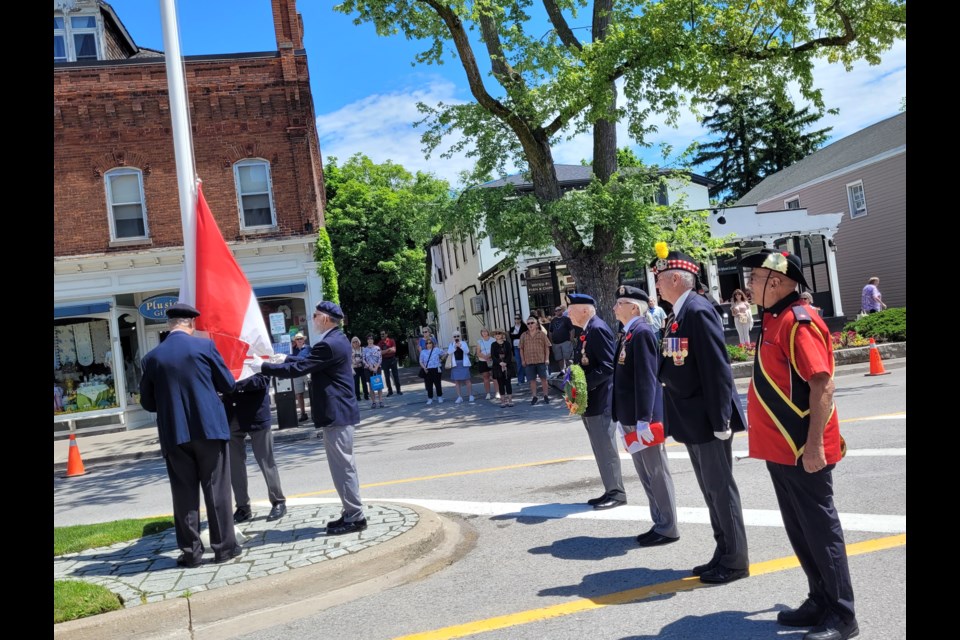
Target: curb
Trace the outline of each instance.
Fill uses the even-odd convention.
[[[276,577],[268,577],[198,593],[192,596],[148,604],[54,625],[54,637],[63,640],[99,640],[107,636],[136,640],[193,638],[200,631],[205,639],[230,638],[316,613],[324,609],[422,578],[450,565],[472,549],[477,535],[464,521],[444,517],[416,505],[401,503],[406,507],[416,511],[420,519],[413,529],[391,540],[339,559],[289,571]]]

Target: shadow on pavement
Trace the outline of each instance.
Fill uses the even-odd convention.
[[[573,560],[600,560],[612,557],[623,556],[637,548],[636,536],[618,537],[600,537],[579,536],[570,538],[558,540],[547,546],[537,547],[528,550],[532,554],[549,554],[558,559]]]
[[[539,596],[549,596],[579,597],[606,604],[612,604],[603,597],[623,591],[641,588],[681,579],[690,576],[689,572],[670,569],[659,569],[629,568],[584,575],[579,584],[548,588],[538,591]],[[643,599],[647,600],[658,600],[671,598],[676,594],[671,592]],[[714,637],[738,637],[720,634]],[[700,637],[694,635],[686,637]]]
[[[713,637],[718,638],[735,638],[745,640],[777,638],[800,639],[809,629],[793,629],[780,626],[774,620],[752,620],[752,616],[775,611],[772,609],[752,612],[738,611],[725,611],[699,616],[686,616],[675,621],[648,635],[633,635],[624,637],[619,640],[663,640]]]
[[[558,503],[546,503],[522,508],[519,513],[504,514],[490,517],[491,521],[504,520],[515,520],[520,524],[540,524],[550,520],[554,520],[578,513],[593,511],[592,507],[584,504]]]

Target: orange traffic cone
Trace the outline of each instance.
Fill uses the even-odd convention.
[[[869,338],[870,348],[870,373],[864,375],[867,376],[876,376],[889,374],[890,373],[885,371],[879,351],[874,339],[875,338]]]
[[[70,442],[66,477],[80,476],[85,474],[85,470],[79,451],[75,436],[74,434],[70,434],[69,438]]]

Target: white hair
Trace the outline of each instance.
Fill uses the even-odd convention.
[[[628,302],[634,304],[638,309],[638,316],[645,316],[649,310],[649,306],[647,302],[638,299],[630,298],[620,298],[620,300]]]
[[[168,318],[167,323],[168,327],[172,329],[180,326],[184,326],[195,327],[195,318],[174,317],[176,318]]]
[[[696,282],[696,276],[692,273],[688,271],[682,270],[677,270],[681,280],[687,289],[694,289]]]

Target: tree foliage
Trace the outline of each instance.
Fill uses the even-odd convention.
[[[356,23],[372,22],[380,36],[399,34],[425,43],[415,62],[436,65],[455,58],[463,66],[474,101],[464,104],[420,105],[425,129],[422,139],[428,154],[440,148],[445,137],[455,133],[454,141],[441,155],[462,151],[475,160],[474,177],[504,174],[508,164],[525,168],[533,186],[533,202],[512,201],[510,216],[498,220],[519,232],[532,250],[552,241],[579,283],[593,293],[616,286],[620,248],[627,244],[603,207],[579,203],[577,209],[587,216],[579,225],[570,223],[570,205],[551,206],[563,198],[552,152],[563,137],[590,131],[593,141],[592,167],[600,183],[607,184],[617,172],[616,123],[626,121],[631,138],[645,145],[656,131],[648,119],[655,112],[675,124],[682,106],[703,107],[719,92],[760,84],[782,93],[788,82],[796,81],[803,96],[822,107],[820,91],[813,85],[812,68],[818,56],[850,66],[859,59],[875,64],[896,39],[906,37],[905,0],[773,0],[741,4],[717,0],[480,0],[344,0],[335,9],[353,15]],[[636,250],[652,257],[652,247],[637,245]],[[611,217],[623,219],[623,211]]]
[[[722,196],[722,200],[732,203],[742,197],[767,176],[782,170],[818,149],[826,139],[831,127],[815,130],[809,130],[823,115],[823,109],[812,111],[809,106],[799,110],[785,97],[760,97],[770,95],[766,91],[744,90],[731,95],[722,95],[717,98],[715,111],[704,118],[703,123],[716,137],[712,142],[700,145],[698,152],[691,162],[694,166],[715,163],[705,174],[720,184],[710,191],[712,196]]]
[[[339,287],[331,240],[326,228],[321,227],[318,232],[318,236],[315,251],[315,258],[318,264],[318,272],[322,280],[323,292],[323,298],[339,304]]]
[[[390,161],[378,165],[362,154],[355,154],[340,167],[336,158],[330,158],[325,168],[327,196],[326,222],[341,285],[340,303],[348,319],[347,334],[363,336],[385,329],[400,342],[412,327],[422,325],[426,313],[428,280],[424,279],[425,247],[436,230],[433,226],[439,210],[449,205],[451,197],[447,182],[421,172],[413,175],[401,166]]]

